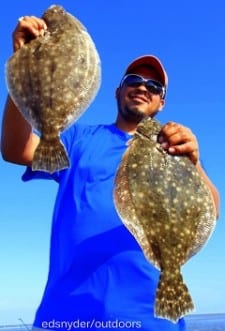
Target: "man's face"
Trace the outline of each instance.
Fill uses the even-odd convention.
[[[118,106],[118,110],[120,114],[125,120],[129,121],[139,122],[143,117],[148,116],[153,117],[157,112],[163,108],[165,102],[159,94],[155,94],[150,92],[147,87],[143,84],[136,86],[128,86],[124,84],[117,89],[116,93]],[[136,74],[141,76],[146,79],[151,79],[156,81],[158,80],[155,72],[149,68],[143,67],[139,67],[131,74]]]

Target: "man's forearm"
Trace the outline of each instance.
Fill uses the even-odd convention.
[[[210,190],[212,194],[214,201],[217,212],[217,218],[219,215],[219,208],[220,202],[219,193],[214,185],[211,181],[202,167],[199,161],[196,166],[197,169],[199,173],[202,177],[204,181]]]

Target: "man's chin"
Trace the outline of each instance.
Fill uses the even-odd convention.
[[[136,121],[140,121],[141,120],[145,117],[146,117],[146,115],[144,111],[140,110],[140,108],[136,108],[132,107],[134,108],[129,108],[128,112],[127,110],[127,115],[131,118],[136,119]]]

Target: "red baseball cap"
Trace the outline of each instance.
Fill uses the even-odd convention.
[[[166,72],[162,64],[159,59],[155,56],[151,55],[145,55],[137,58],[129,64],[125,72],[125,76],[127,74],[133,73],[134,68],[138,67],[139,66],[148,66],[153,68],[159,76],[160,80],[160,83],[162,83],[164,87],[167,87],[168,83],[168,77]]]

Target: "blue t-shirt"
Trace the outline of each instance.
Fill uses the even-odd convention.
[[[183,318],[176,324],[164,319],[154,317],[154,303],[159,274],[158,270],[146,260],[140,247],[134,238],[124,226],[115,209],[113,201],[113,186],[115,174],[123,153],[127,147],[127,143],[131,136],[121,131],[113,124],[109,125],[87,126],[76,124],[62,134],[62,140],[68,152],[71,163],[69,168],[55,173],[51,175],[44,172],[32,172],[29,167],[23,177],[25,181],[33,178],[54,179],[59,183],[59,187],[54,210],[51,238],[50,263],[48,279],[42,300],[35,317],[34,326],[47,329],[76,330],[90,329],[95,330],[104,329],[108,330],[123,329],[150,331],[185,331],[185,324]]]

